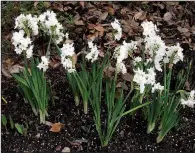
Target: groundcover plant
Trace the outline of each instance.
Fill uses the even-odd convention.
[[[86,50],[76,53],[73,41],[69,39],[69,34],[65,33],[65,29],[58,20],[56,14],[49,10],[37,16],[33,16],[30,14],[22,14],[15,19],[15,32],[13,33],[12,42],[15,48],[15,53],[23,55],[25,67],[23,71],[18,74],[12,74],[18,84],[20,92],[29,103],[35,115],[39,115],[40,123],[45,124],[48,113],[48,107],[52,107],[49,102],[52,97],[50,86],[47,81],[45,73],[49,67],[51,51],[51,46],[55,46],[57,53],[60,57],[61,63],[65,69],[66,77],[75,100],[75,107],[82,103],[83,107],[83,111],[86,115],[92,107],[94,123],[102,146],[104,147],[109,144],[116,129],[120,124],[121,119],[125,116],[133,119],[136,112],[139,110],[141,114],[147,121],[147,134],[151,133],[156,127],[158,131],[158,135],[156,139],[157,143],[161,142],[171,129],[177,126],[182,109],[187,106],[193,108],[195,104],[195,91],[184,91],[185,84],[188,80],[191,68],[191,61],[188,62],[189,66],[186,70],[182,70],[175,76],[172,75],[173,68],[179,61],[182,62],[184,58],[183,51],[178,42],[173,46],[168,46],[158,34],[159,30],[153,22],[145,20],[141,25],[143,28],[143,37],[136,41],[124,40],[121,44],[122,30],[121,26],[117,18],[109,25],[113,28],[112,35],[118,46],[113,51],[109,49],[105,51],[105,55],[100,57],[100,51],[93,39],[89,39],[86,43]],[[41,35],[49,40],[45,55],[41,57],[41,61],[33,55],[34,44],[37,35]],[[121,76],[127,74],[126,62],[131,60],[133,70],[132,77],[129,84],[130,88],[128,92],[124,92],[125,85],[126,81],[122,81],[120,89],[116,88]],[[104,71],[110,67],[114,67],[113,75],[108,77]],[[175,89],[171,88],[171,81],[176,78],[176,84]],[[102,117],[103,107],[107,109]]]

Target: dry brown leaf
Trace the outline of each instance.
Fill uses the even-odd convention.
[[[56,133],[61,131],[61,130],[64,126],[65,125],[59,122],[57,123],[55,123],[50,126],[52,126],[50,130],[50,131],[55,132],[56,132]]]
[[[166,12],[163,17],[163,20],[167,22],[171,21],[172,19],[172,14],[170,12]]]
[[[34,6],[36,9],[39,2],[37,1],[34,2]]]
[[[51,7],[50,6],[50,2],[44,2],[44,6],[47,8]]]
[[[72,57],[72,62],[74,66],[77,62],[77,55],[75,53]]]
[[[100,22],[101,21],[103,20],[103,21],[107,18],[108,14],[108,12],[104,12],[104,14],[103,12],[99,18]]]
[[[165,5],[161,3],[158,3],[154,5],[160,7],[160,9],[164,9],[165,7]]]
[[[140,18],[143,14],[143,11],[139,11],[141,12],[136,12],[134,16],[135,21],[136,20]]]
[[[104,57],[104,52],[101,50],[103,49],[99,50],[98,56],[99,55],[100,57]]]
[[[107,10],[110,15],[114,15],[115,11],[112,7],[107,7]]]
[[[74,21],[75,25],[85,25],[83,21],[84,20],[76,20]]]
[[[127,81],[131,82],[133,80],[133,76],[129,73],[124,73],[126,74],[122,74],[122,78]]]
[[[53,68],[57,68],[60,64],[61,63],[56,60],[53,59],[49,61],[49,65]]]
[[[97,25],[93,24],[88,24],[88,29],[95,29],[93,28]]]
[[[115,71],[115,68],[111,66],[107,67],[103,70],[105,75],[109,77],[113,76],[113,72]]]
[[[185,84],[185,89],[189,91],[190,91],[190,85],[189,81],[186,81]]]
[[[165,3],[171,6],[175,5],[173,6],[175,6],[179,4],[179,2],[173,2],[169,1],[168,3],[168,1]]]
[[[94,27],[97,31],[102,32],[104,32],[104,27],[101,25],[99,24]]]
[[[18,73],[24,70],[24,67],[21,66],[17,64],[12,66],[9,68],[10,75],[11,74]]]
[[[83,1],[81,1],[79,2],[82,7],[83,9],[85,5],[85,2]]]
[[[120,83],[117,83],[116,87],[118,88],[122,88],[123,86],[124,90],[128,90],[128,88],[126,84],[122,82],[118,82]]]
[[[6,76],[8,78],[12,78],[12,77],[6,70],[3,66],[3,63],[2,66],[1,70],[4,76]]]
[[[93,40],[98,37],[99,33],[97,31],[93,34],[87,35],[87,39],[92,40]]]
[[[146,15],[148,13],[141,10],[135,14],[134,17],[135,20],[139,20],[142,21],[146,19]]]
[[[182,33],[190,32],[189,31],[187,28],[177,27],[177,30]]]
[[[63,153],[67,153],[70,152],[70,148],[68,147],[64,147],[64,150],[63,148],[61,152]]]
[[[63,12],[64,10],[63,4],[55,2],[54,1],[53,6],[52,8],[57,10]]]

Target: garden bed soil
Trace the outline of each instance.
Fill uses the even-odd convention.
[[[143,118],[139,116],[139,112],[132,121],[131,116],[127,116],[121,120],[121,122],[108,146],[104,148],[100,147],[100,142],[95,127],[92,116],[93,111],[89,107],[89,114],[85,115],[82,110],[84,109],[80,103],[79,108],[75,106],[73,97],[66,82],[64,73],[60,67],[57,69],[49,70],[48,76],[51,80],[53,92],[55,90],[55,105],[49,104],[49,115],[46,120],[53,123],[61,122],[65,124],[65,127],[58,133],[54,133],[50,131],[50,127],[47,125],[39,125],[39,118],[33,115],[31,108],[28,103],[25,103],[21,95],[19,95],[16,85],[13,79],[8,79],[2,76],[2,94],[5,96],[8,103],[6,104],[2,102],[2,113],[7,116],[11,115],[15,123],[19,123],[23,124],[26,122],[29,126],[27,135],[26,137],[22,136],[14,130],[13,130],[8,126],[7,132],[3,126],[2,129],[1,138],[2,144],[2,152],[61,152],[64,147],[69,147],[71,151],[78,152],[144,152],[153,151],[157,152],[161,151],[166,152],[193,152],[195,149],[195,109],[186,109],[182,115],[181,122],[182,124],[168,134],[161,143],[157,144],[156,142],[157,132],[150,134],[146,134],[146,128],[147,122],[145,122]]]

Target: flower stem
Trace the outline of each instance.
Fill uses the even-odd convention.
[[[147,134],[151,133],[153,130],[155,126],[155,123],[151,123],[150,125],[149,123],[147,130]]]
[[[84,113],[87,114],[88,112],[88,102],[86,101],[83,102],[84,106]]]
[[[78,106],[79,104],[79,97],[77,96],[74,97],[75,103],[75,105]]]

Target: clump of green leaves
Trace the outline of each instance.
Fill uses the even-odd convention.
[[[180,101],[181,97],[181,95],[179,94],[182,89],[184,89],[185,84],[188,79],[190,70],[191,68],[191,62],[190,62],[185,74],[183,70],[179,71],[179,72],[176,77],[176,83],[175,90],[172,91],[170,88],[171,84],[171,81],[173,77],[172,72],[172,66],[169,65],[168,70],[167,69],[167,65],[164,66],[164,91],[157,91],[153,94],[152,99],[152,103],[148,106],[147,107],[147,114],[148,124],[147,133],[151,133],[155,127],[158,122],[160,122],[159,128],[159,134],[157,138],[157,143],[161,142],[168,132],[174,127],[178,124],[179,118],[179,112],[181,109]]]
[[[32,59],[31,62],[30,68],[29,70],[26,62],[25,67],[25,68],[23,72],[20,72],[20,74],[13,74],[13,76],[16,80],[18,82],[19,88],[22,94],[29,103],[35,115],[38,115],[39,113],[40,119],[40,123],[45,123],[45,118],[48,114],[47,112],[48,102],[50,98],[50,93],[48,85],[43,71],[40,70],[37,66],[39,62],[39,61],[37,58],[36,60]]]

